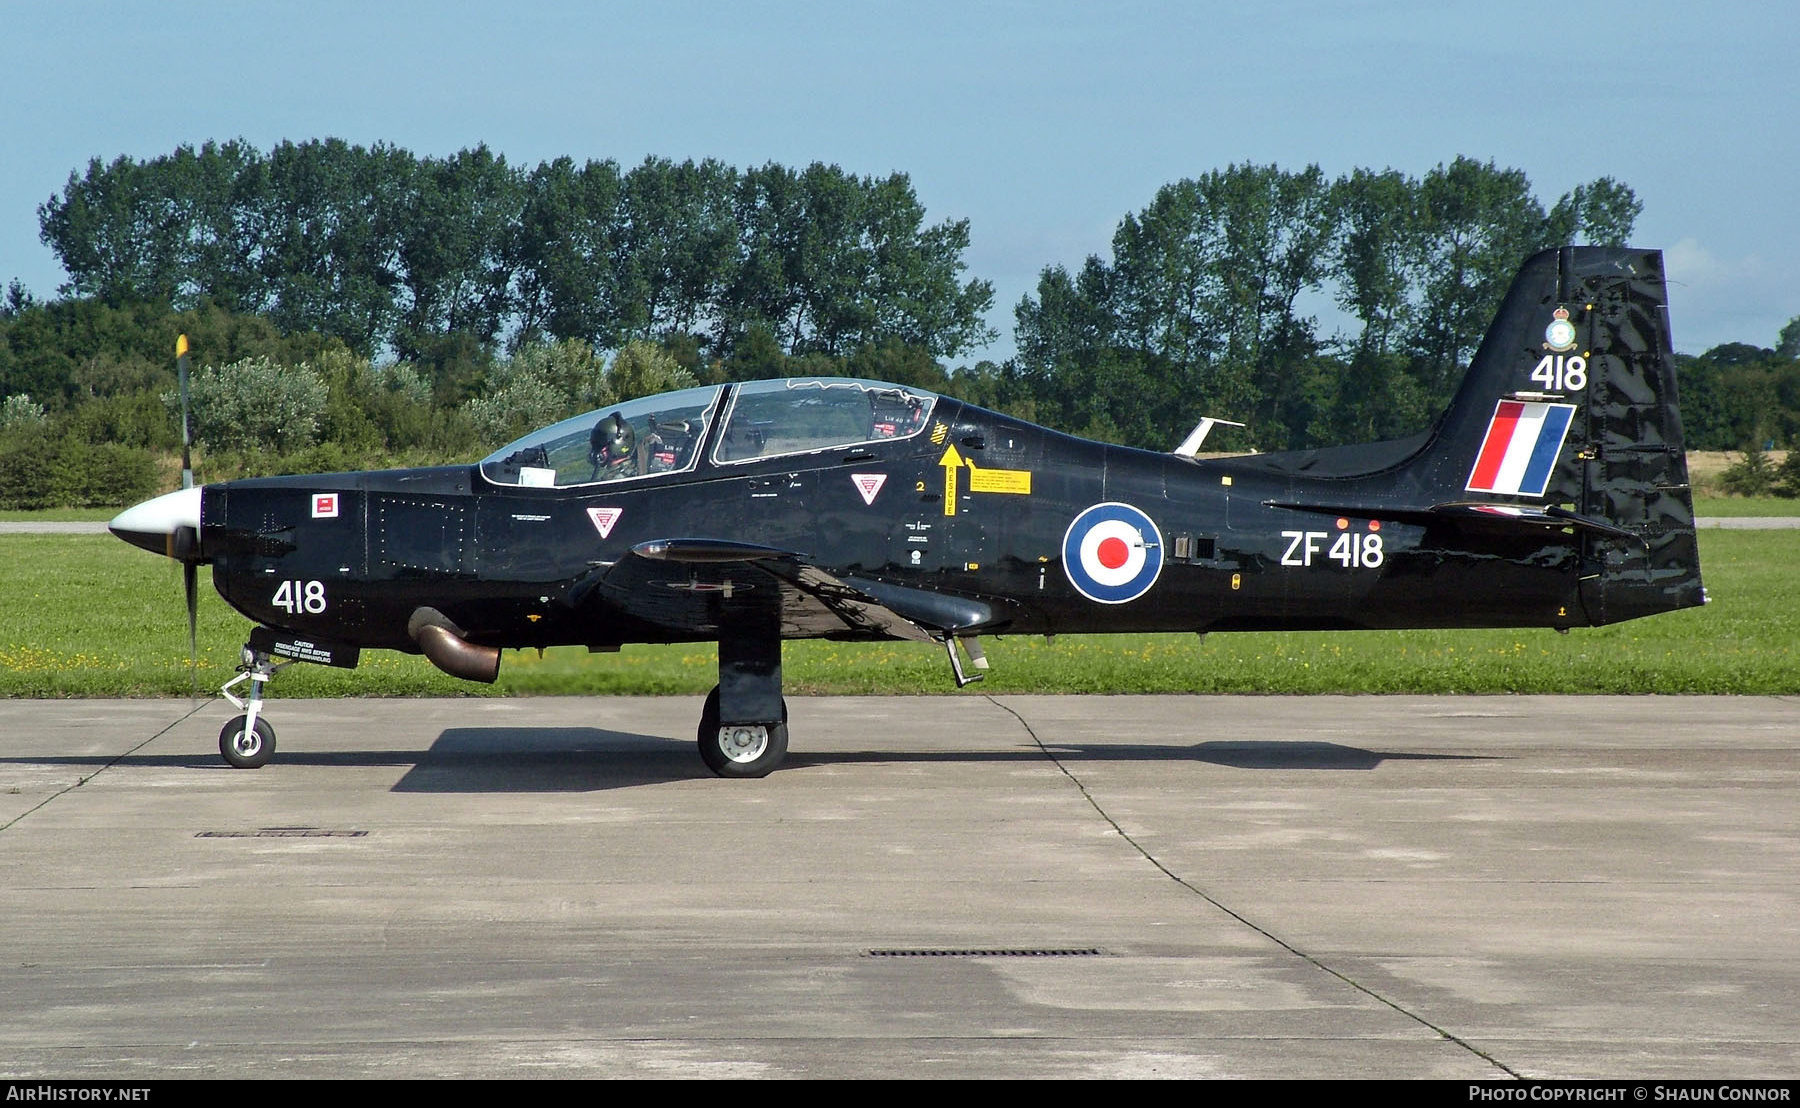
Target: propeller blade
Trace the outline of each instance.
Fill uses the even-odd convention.
[[[182,452],[182,489],[194,487],[190,452],[189,377],[188,340],[186,334],[179,334],[176,346],[179,391],[181,410]]]
[[[184,560],[182,565],[187,617],[189,647],[190,692],[192,697],[197,697],[197,603],[198,599],[197,578],[197,563],[191,560]]]

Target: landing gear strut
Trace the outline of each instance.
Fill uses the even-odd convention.
[[[275,672],[293,662],[287,661],[277,663],[269,653],[246,645],[244,649],[244,664],[240,665],[238,675],[221,688],[221,694],[237,708],[246,709],[246,713],[230,720],[220,732],[219,743],[220,753],[227,764],[238,769],[256,769],[266,764],[275,752],[275,730],[261,715],[265,686]],[[246,680],[251,682],[247,698],[241,700],[231,692],[232,687]]]
[[[722,620],[718,651],[719,681],[707,698],[697,734],[701,758],[716,775],[731,778],[759,778],[768,775],[784,760],[788,747],[787,707],[782,696],[780,613],[776,608],[729,609]]]

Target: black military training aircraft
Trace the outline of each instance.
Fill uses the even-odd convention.
[[[124,511],[109,526],[124,540],[212,570],[218,592],[254,623],[239,675],[221,691],[245,712],[223,728],[220,751],[232,766],[262,766],[275,748],[262,700],[271,673],[294,660],[353,667],[365,647],[420,652],[450,675],[493,682],[504,648],[717,641],[719,681],[703,707],[698,742],[706,765],[724,777],[762,777],[783,761],[788,743],[780,657],[784,638],[938,641],[960,686],[985,669],[981,634],[1595,626],[1703,603],[1659,251],[1565,246],[1525,262],[1450,406],[1426,432],[1401,441],[1201,461],[1190,442],[1171,454],[1086,441],[914,388],[862,380],[805,377],[699,387],[632,401],[543,428],[473,465],[229,481],[171,493]]]

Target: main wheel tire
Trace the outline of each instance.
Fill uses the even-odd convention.
[[[256,769],[266,764],[273,755],[276,746],[274,730],[263,717],[258,718],[253,729],[246,728],[247,715],[240,715],[228,722],[220,732],[219,741],[220,753],[227,764],[238,769]]]
[[[698,732],[698,743],[702,759],[716,775],[729,778],[760,778],[766,776],[784,760],[788,747],[787,706],[782,700],[782,719],[780,723],[724,725],[720,722],[720,692],[716,685],[706,699]]]

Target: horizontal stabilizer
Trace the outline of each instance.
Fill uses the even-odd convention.
[[[1553,505],[1544,507],[1488,503],[1454,503],[1435,506],[1431,511],[1436,516],[1537,526],[1570,527],[1592,531],[1600,534],[1641,542],[1647,542],[1644,536],[1608,521],[1578,514],[1568,509]]]
[[[1425,525],[1448,520],[1461,521],[1476,525],[1503,526],[1509,525],[1583,529],[1619,538],[1644,541],[1642,535],[1607,521],[1579,514],[1559,506],[1543,506],[1480,502],[1459,502],[1439,504],[1421,508],[1366,504],[1271,501],[1263,502],[1270,507],[1313,512],[1327,515]]]

